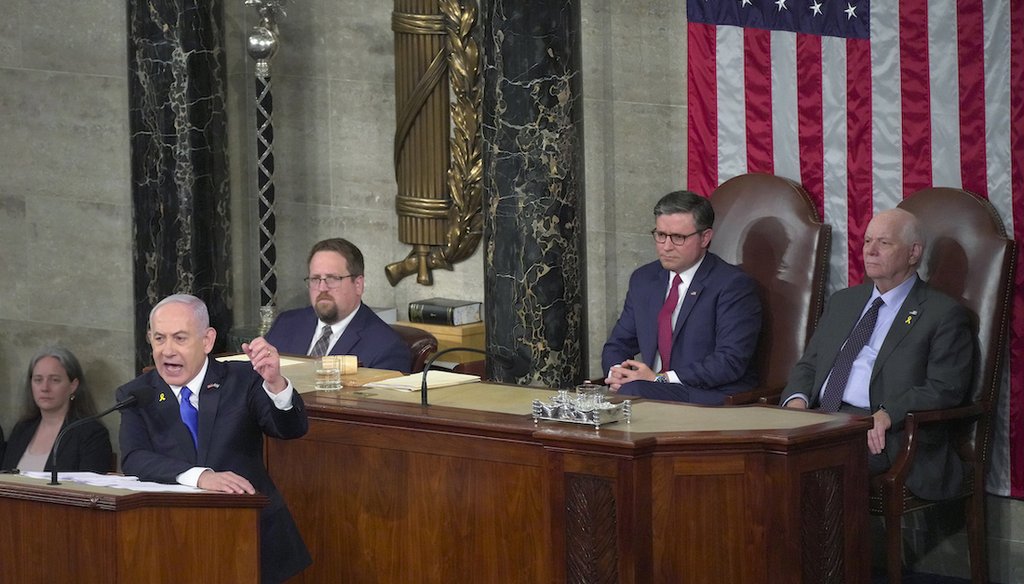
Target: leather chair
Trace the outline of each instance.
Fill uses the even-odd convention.
[[[800,357],[823,309],[832,227],[819,221],[815,206],[801,186],[790,180],[773,175],[753,173],[738,176],[723,183],[711,195],[710,199],[716,215],[714,234],[709,250],[726,261],[740,266],[758,282],[763,308],[762,332],[755,357],[759,375],[759,388],[727,397],[726,405],[737,405],[777,397],[785,386],[792,368]]]
[[[1016,258],[1014,241],[1008,239],[1002,222],[989,202],[966,191],[950,188],[928,188],[913,194],[898,205],[918,216],[927,238],[925,253],[919,273],[931,285],[958,300],[970,310],[978,341],[977,371],[969,400],[958,408],[908,413],[905,423],[905,443],[898,458],[887,472],[872,479],[869,507],[872,514],[884,516],[887,544],[887,569],[890,584],[900,582],[902,570],[902,515],[913,511],[961,500],[966,517],[972,579],[975,584],[988,582],[984,483],[993,436],[993,416],[1002,382],[1002,371],[1006,349]],[[905,478],[913,461],[917,430],[932,424],[946,424],[966,469],[964,488],[954,499],[939,502],[917,499],[905,488]]]
[[[391,326],[402,338],[409,347],[412,355],[412,360],[410,368],[410,373],[415,373],[422,372],[425,365],[431,354],[437,351],[438,347],[438,342],[436,337],[429,332],[416,328],[402,325],[392,324]]]

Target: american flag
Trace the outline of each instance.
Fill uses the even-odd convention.
[[[1012,0],[687,0],[688,149],[688,186],[707,195],[724,180],[748,172],[767,172],[791,178],[804,186],[833,230],[830,286],[833,290],[863,281],[861,249],[865,227],[875,212],[896,206],[905,196],[927,186],[960,187],[990,199],[1014,240],[1024,241],[1024,1]],[[1024,499],[1024,268],[1016,275],[1008,381],[1004,392],[988,484],[990,492]]]

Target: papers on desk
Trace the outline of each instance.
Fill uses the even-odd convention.
[[[427,381],[428,389],[432,389],[476,382],[480,380],[479,376],[444,371],[432,370],[427,373]],[[421,391],[423,375],[421,372],[400,377],[367,383],[362,387],[399,390],[397,391]]]
[[[223,362],[234,361],[239,361],[248,362],[250,361],[247,355],[243,353],[217,356],[216,360]],[[288,358],[283,356],[279,358],[281,367],[305,363],[306,361]]]
[[[101,487],[118,488],[134,491],[151,492],[201,493],[201,489],[175,484],[167,484],[143,481],[134,476],[108,475],[89,472],[59,472],[58,477],[58,482],[67,482]],[[51,480],[51,472],[29,471],[23,471],[19,474],[32,478]]]

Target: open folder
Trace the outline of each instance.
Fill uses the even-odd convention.
[[[421,372],[408,375],[364,384],[363,387],[399,390],[400,391],[421,391],[423,375]],[[427,373],[427,387],[431,389],[475,382],[479,381],[480,377],[476,375],[463,374],[437,370],[432,370]]]

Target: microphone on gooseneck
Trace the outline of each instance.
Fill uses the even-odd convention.
[[[48,485],[59,485],[58,478],[57,453],[60,442],[66,433],[72,429],[88,422],[96,420],[115,411],[130,407],[142,407],[154,401],[156,396],[156,389],[148,386],[134,388],[129,391],[127,397],[110,408],[97,414],[76,420],[66,425],[56,436],[51,453],[51,481]]]
[[[426,363],[423,369],[421,385],[421,405],[429,406],[427,395],[428,386],[427,375],[436,360],[443,355],[451,352],[458,351],[472,352],[482,355],[486,358],[491,358],[503,369],[513,377],[520,377],[526,374],[529,368],[529,360],[525,358],[516,358],[472,347],[452,347],[433,354]]]

